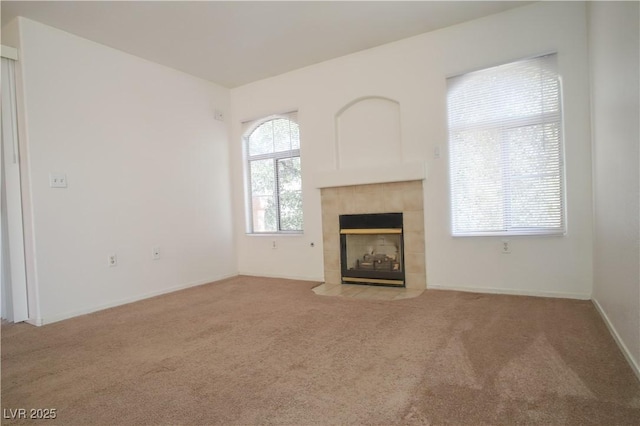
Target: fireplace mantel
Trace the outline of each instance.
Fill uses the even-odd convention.
[[[412,162],[382,166],[377,166],[368,168],[346,169],[334,170],[317,172],[314,176],[314,186],[319,189],[335,187],[372,184],[424,180],[426,179],[426,167],[424,162]]]

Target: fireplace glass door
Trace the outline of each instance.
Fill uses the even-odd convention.
[[[392,213],[390,214],[362,215],[347,215],[341,216],[341,266],[343,283],[353,283],[398,286],[404,286],[403,234],[401,213]]]

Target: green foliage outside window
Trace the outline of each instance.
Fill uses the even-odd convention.
[[[247,145],[251,202],[252,227],[251,231],[255,233],[296,232],[301,232],[303,224],[302,211],[302,184],[301,175],[299,127],[294,121],[283,118],[276,118],[263,123],[253,130],[247,138]]]

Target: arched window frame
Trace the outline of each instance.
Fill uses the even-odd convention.
[[[279,166],[285,161],[291,160],[300,164],[299,129],[296,112],[281,114],[276,114],[256,120],[243,123],[243,132],[242,139],[245,169],[245,185],[246,229],[248,234],[299,234],[303,232],[302,225],[302,211],[301,207],[296,211],[298,227],[294,229],[290,226],[285,226],[287,222],[282,203],[283,190],[279,173]],[[256,153],[251,153],[251,137],[261,127],[270,122],[283,119],[295,124],[298,136],[297,146],[282,150],[276,150],[275,145],[272,152]],[[256,196],[253,192],[252,162],[273,162],[273,200],[275,204],[275,227],[265,228],[264,219],[257,216],[255,202]],[[301,176],[299,188],[290,192],[299,192],[298,196],[301,204],[302,192]],[[266,197],[271,195],[262,195]]]

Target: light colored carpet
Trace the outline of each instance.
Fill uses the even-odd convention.
[[[239,277],[36,328],[25,324],[2,325],[2,408],[57,408],[57,418],[41,424],[81,425],[208,424],[475,424],[640,424],[640,385],[590,301],[583,301],[480,294],[428,290],[416,298],[397,300],[370,300],[315,295],[311,290],[315,283],[275,279]],[[15,423],[3,418],[3,424]]]

